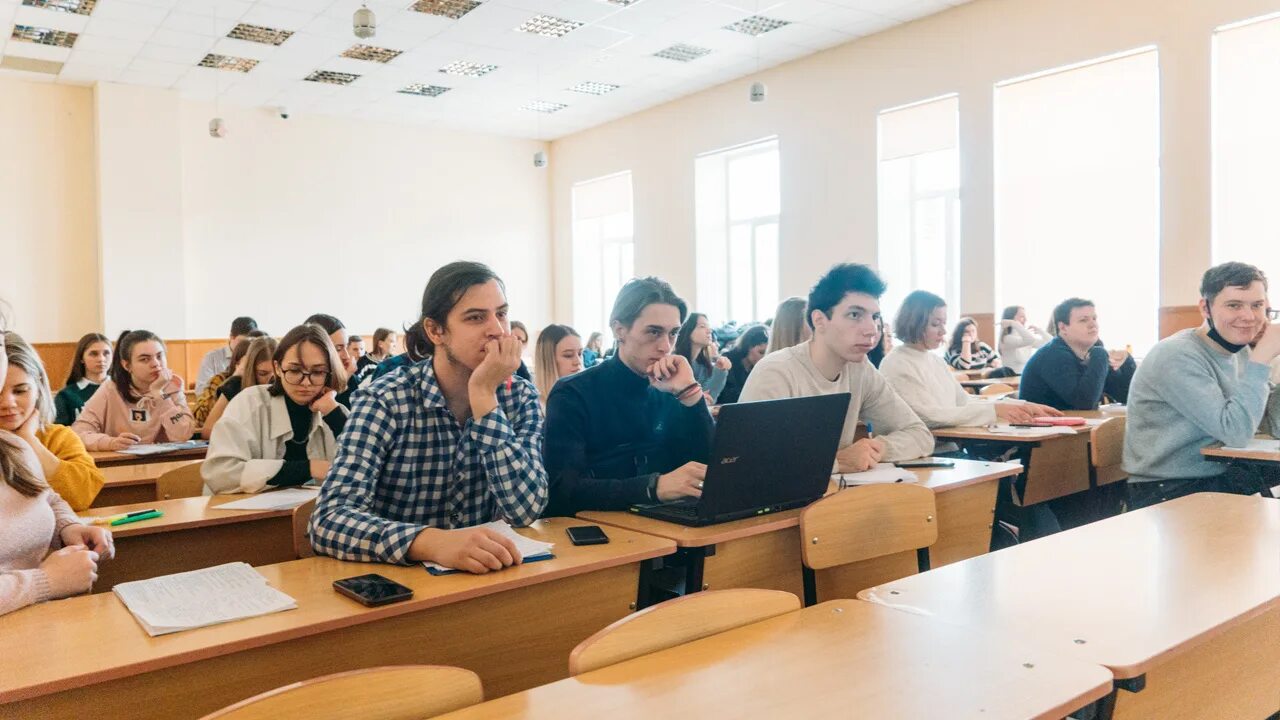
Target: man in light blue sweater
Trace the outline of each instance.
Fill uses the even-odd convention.
[[[1267,279],[1255,266],[1232,262],[1210,268],[1202,278],[1199,307],[1206,322],[1199,328],[1184,330],[1158,343],[1139,366],[1130,388],[1123,465],[1129,473],[1129,509],[1136,509],[1197,492],[1232,492],[1249,495],[1260,490],[1260,483],[1247,473],[1225,465],[1207,461],[1199,451],[1214,441],[1237,447],[1247,443],[1259,429],[1271,390],[1268,364],[1280,354],[1280,325],[1268,325]],[[1256,347],[1249,349],[1249,343],[1257,337]]]

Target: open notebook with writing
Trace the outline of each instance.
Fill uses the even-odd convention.
[[[504,536],[511,540],[522,557],[524,563],[550,559],[554,557],[552,550],[555,544],[530,539],[516,533],[512,527],[504,521],[499,520],[480,525],[476,527],[489,529]],[[457,573],[462,571],[433,563],[423,562],[424,567],[433,575],[443,575]]]
[[[202,569],[115,585],[113,591],[149,635],[156,636],[289,610],[298,607],[293,598],[271,587],[263,576],[245,562],[234,562]]]

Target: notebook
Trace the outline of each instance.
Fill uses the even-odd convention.
[[[296,508],[318,496],[319,486],[304,486],[287,488],[265,492],[227,503],[208,506],[212,510],[287,510]]]
[[[896,467],[893,463],[878,463],[875,467],[869,470],[857,473],[843,473],[832,475],[832,479],[836,481],[843,487],[854,485],[877,484],[910,483],[918,482],[918,476],[909,469]]]
[[[208,568],[115,585],[113,591],[149,635],[156,636],[294,609],[298,606],[293,598],[271,587],[263,576],[245,562],[234,562]]]
[[[525,537],[515,532],[511,526],[504,521],[499,520],[480,525],[476,527],[489,529],[511,539],[525,563],[551,559],[555,556],[552,551],[554,543],[542,542]],[[457,573],[463,571],[424,561],[424,566],[431,575],[444,575]]]

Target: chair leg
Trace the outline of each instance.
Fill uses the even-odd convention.
[[[804,605],[807,607],[817,604],[816,581],[816,577],[813,569],[806,566],[802,568],[804,599]]]
[[[919,572],[923,573],[929,571],[931,568],[929,549],[927,547],[917,549],[917,559]]]

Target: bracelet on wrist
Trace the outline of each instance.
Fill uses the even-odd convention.
[[[691,384],[676,392],[675,395],[678,399],[684,399],[689,393],[692,390],[700,388],[700,384],[696,381]]]

